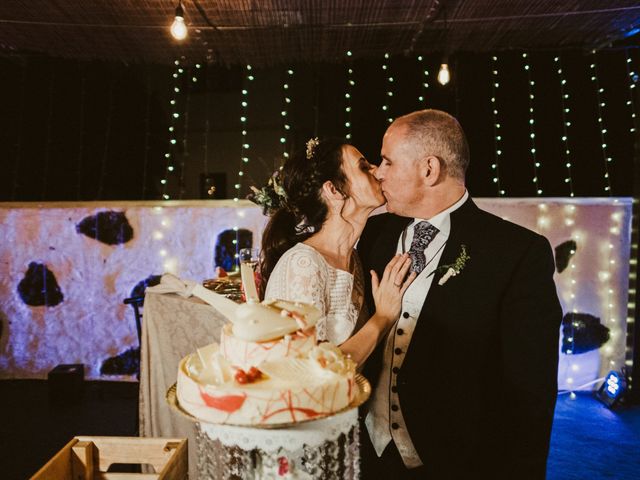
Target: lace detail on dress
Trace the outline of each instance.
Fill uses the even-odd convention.
[[[292,301],[297,301],[314,304],[325,315],[316,326],[318,339],[340,344],[349,338],[353,332],[360,313],[362,302],[362,293],[354,294],[354,277],[348,272],[330,266],[321,254],[306,244],[299,243],[283,254],[270,276],[266,289],[265,298],[275,298]]]

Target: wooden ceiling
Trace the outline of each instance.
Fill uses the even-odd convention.
[[[96,59],[129,63],[169,64],[181,56],[188,62],[210,62],[230,65],[250,63],[257,66],[305,62],[339,62],[345,60],[347,50],[356,58],[381,56],[385,53],[398,54],[477,52],[490,52],[511,49],[535,49],[600,48],[621,39],[640,26],[640,2],[634,0],[389,0],[184,0],[185,19],[189,29],[189,36],[182,43],[175,40],[168,34],[178,0],[1,0],[0,5],[0,55],[42,54],[77,59]]]

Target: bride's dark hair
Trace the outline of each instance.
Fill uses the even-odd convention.
[[[310,140],[306,148],[288,159],[279,174],[279,184],[283,187],[286,198],[282,200],[279,207],[273,213],[263,233],[260,264],[260,273],[261,277],[260,288],[263,296],[269,278],[280,257],[292,246],[307,239],[314,233],[319,231],[327,218],[328,208],[322,197],[322,185],[327,181],[331,181],[336,190],[347,197],[348,193],[348,182],[342,167],[343,148],[347,145],[344,140],[331,138],[318,141]]]

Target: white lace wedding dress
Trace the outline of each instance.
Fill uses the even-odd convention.
[[[359,319],[363,320],[366,315],[363,308],[364,288],[362,269],[357,255],[354,251],[349,272],[334,267],[328,264],[324,257],[312,247],[302,243],[298,243],[285,252],[276,265],[269,278],[265,293],[265,298],[273,298],[310,303],[320,309],[324,316],[316,325],[318,340],[327,340],[337,345],[341,344],[353,334]]]

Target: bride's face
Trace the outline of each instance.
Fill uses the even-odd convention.
[[[354,206],[359,207],[367,208],[371,207],[375,208],[385,203],[385,199],[382,193],[379,181],[375,178],[376,166],[370,164],[356,148],[350,145],[346,145],[343,149],[342,162],[342,167],[348,181],[349,187],[350,199],[354,202]]]

